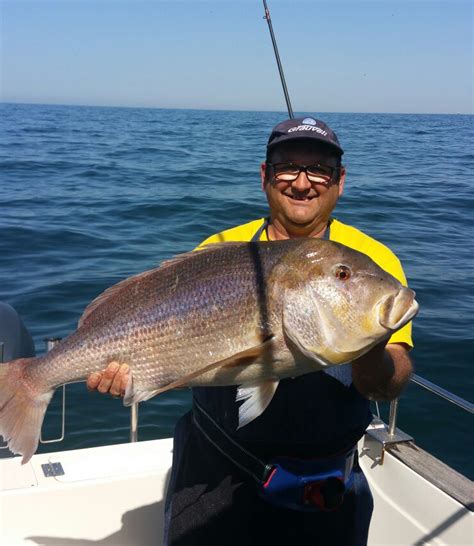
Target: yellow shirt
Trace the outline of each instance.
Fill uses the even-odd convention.
[[[400,261],[392,251],[384,245],[355,228],[347,225],[335,219],[330,220],[329,239],[345,245],[367,255],[383,269],[397,279],[406,287],[407,283]],[[198,249],[209,244],[236,241],[251,241],[266,219],[262,218],[223,231],[208,238],[199,245]],[[409,348],[413,348],[412,333],[412,323],[410,322],[391,336],[388,343],[405,343]],[[266,230],[262,230],[259,241],[268,241]]]

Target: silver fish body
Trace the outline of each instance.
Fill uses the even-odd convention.
[[[158,268],[128,279],[107,290],[86,309],[78,329],[44,357],[10,362],[0,370],[0,431],[13,451],[22,453],[25,461],[35,452],[45,410],[55,388],[64,383],[83,380],[92,372],[103,370],[111,360],[129,363],[132,377],[125,395],[125,404],[143,401],[169,388],[202,385],[241,385],[236,399],[245,401],[239,408],[241,427],[259,415],[270,402],[280,378],[291,377],[354,360],[410,320],[418,312],[414,293],[381,269],[367,256],[336,243],[318,239],[296,239],[264,243],[227,243],[177,257]]]

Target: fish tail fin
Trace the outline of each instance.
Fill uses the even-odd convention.
[[[22,464],[28,463],[37,448],[42,424],[47,407],[55,389],[45,388],[40,385],[32,385],[27,379],[25,371],[39,359],[33,358],[26,358],[0,364],[0,434],[7,443],[10,450],[14,453],[23,455]]]

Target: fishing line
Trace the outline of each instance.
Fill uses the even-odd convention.
[[[288,110],[289,118],[294,118],[294,116],[286,83],[280,58],[276,41],[273,30],[271,19],[270,12],[268,8],[266,0],[263,0],[263,3],[265,12],[264,19],[266,19],[270,33],[274,51],[282,85]]]

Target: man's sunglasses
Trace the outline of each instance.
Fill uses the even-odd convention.
[[[301,172],[305,172],[308,180],[312,183],[328,185],[337,181],[337,176],[340,171],[340,167],[330,167],[325,165],[317,164],[307,166],[290,163],[267,163],[273,170],[273,179],[279,182],[285,182],[290,183],[296,180]]]

